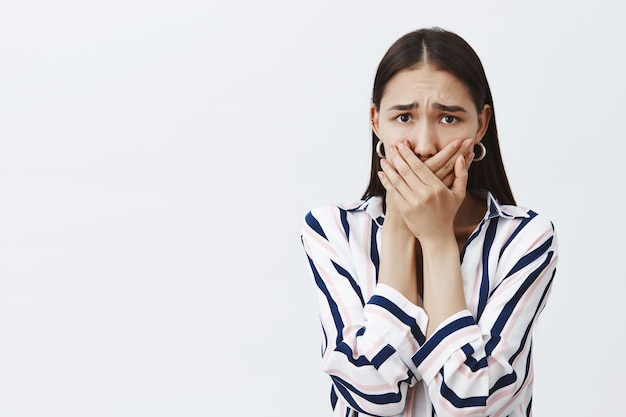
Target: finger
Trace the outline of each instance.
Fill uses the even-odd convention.
[[[441,181],[443,182],[446,187],[451,188],[452,185],[456,177],[453,169],[452,171],[445,176]],[[469,168],[471,164],[473,161],[475,155],[473,151],[464,156],[465,164],[465,165],[469,173]]]
[[[388,193],[391,189],[393,189],[393,185],[391,183],[389,179],[383,171],[378,171],[377,173],[380,180],[383,186]]]
[[[381,182],[387,191],[395,191],[398,195],[398,197],[403,198],[410,195],[412,189],[409,187],[393,165],[386,159],[381,159],[381,166],[384,172],[379,172],[379,177],[381,178]]]
[[[436,182],[441,182],[428,167],[417,157],[406,143],[400,142],[395,151],[392,151],[391,161],[398,172],[409,186],[413,190],[417,191],[424,185],[432,185]]]
[[[468,172],[467,167],[465,163],[465,158],[461,155],[459,155],[455,162],[454,168],[455,178],[451,188],[450,189],[455,196],[461,201],[465,196],[468,177]]]
[[[474,159],[475,155],[476,154],[472,151],[465,155],[465,166],[468,171]]]
[[[417,169],[417,166],[423,164],[410,147],[407,141],[398,143],[397,147],[391,147],[391,155],[390,160],[398,172],[407,180],[411,175],[415,175]]]
[[[454,181],[455,177],[454,171],[452,171],[442,179],[441,180],[446,187],[449,188],[451,187]]]
[[[426,161],[425,162],[429,169],[437,175],[440,179],[448,173],[453,171],[454,161],[454,156],[457,155],[460,148],[463,142],[462,140],[455,140],[447,145],[440,151]],[[442,174],[438,175],[439,171]]]
[[[473,139],[469,138],[464,140],[460,141],[460,146],[454,154],[450,155],[449,150],[444,149],[437,154],[428,160],[427,163],[434,158],[439,156],[439,153],[444,152],[444,156],[449,156],[448,158],[439,169],[433,171],[438,178],[442,178],[454,172],[454,165],[456,160],[459,155],[467,155],[471,150],[473,146]]]

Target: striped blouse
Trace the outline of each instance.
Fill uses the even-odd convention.
[[[501,205],[489,194],[487,212],[461,251],[461,268],[467,308],[444,321],[429,338],[425,337],[428,321],[427,313],[390,286],[377,283],[382,228],[384,219],[381,197],[373,197],[348,205],[333,205],[317,208],[308,213],[302,227],[302,240],[316,288],[322,331],[322,368],[332,379],[330,399],[334,417],[377,416],[531,416],[533,378],[532,345],[533,328],[549,294],[557,263],[557,242],[552,223],[535,212],[515,206]]]

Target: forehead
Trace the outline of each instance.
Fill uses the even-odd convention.
[[[448,72],[435,69],[428,66],[424,66],[417,69],[412,69],[400,71],[390,79],[385,87],[385,91],[381,101],[390,104],[406,104],[416,102],[429,101],[438,102],[444,104],[451,104],[472,103],[472,99],[466,86],[456,77]]]

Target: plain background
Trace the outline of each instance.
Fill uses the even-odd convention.
[[[535,416],[620,416],[624,373],[624,245],[623,198],[625,73],[623,16],[610,0],[575,2],[545,1],[318,1],[58,0],[0,1],[0,417],[93,416],[329,416],[328,380],[320,371],[320,332],[313,287],[299,239],[300,223],[313,206],[359,199],[369,175],[368,105],[375,68],[387,48],[400,36],[419,27],[440,26],[462,35],[481,56],[493,91],[504,160],[518,202],[552,218],[560,238],[560,262],[553,292],[537,328]]]

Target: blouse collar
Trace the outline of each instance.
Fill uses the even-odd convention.
[[[520,218],[529,218],[528,210],[517,206],[509,205],[501,205],[493,195],[489,191],[487,198],[487,210],[483,219],[486,220],[497,217],[501,217],[509,219]],[[370,196],[365,199],[352,204],[339,205],[340,208],[349,211],[363,211],[369,214],[372,219],[381,227],[383,224],[385,215],[383,211],[383,201],[381,196]]]

